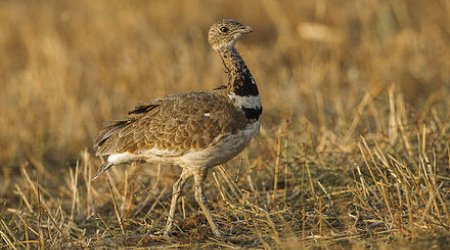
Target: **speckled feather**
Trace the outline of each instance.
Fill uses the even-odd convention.
[[[98,135],[94,143],[97,155],[107,155],[124,152],[135,154],[140,154],[148,150],[156,148],[162,151],[167,150],[161,157],[179,156],[189,151],[201,150],[213,143],[218,136],[229,133],[233,134],[240,130],[244,129],[247,124],[244,113],[233,105],[225,95],[223,91],[216,91],[207,92],[196,92],[177,94],[154,100],[146,104],[140,105],[131,110],[125,118],[105,127]]]

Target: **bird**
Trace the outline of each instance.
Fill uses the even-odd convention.
[[[221,234],[213,219],[206,202],[203,184],[209,170],[232,159],[240,153],[259,132],[261,115],[263,110],[258,88],[255,79],[234,45],[242,35],[252,32],[253,28],[243,24],[238,20],[226,18],[211,25],[208,31],[208,41],[213,50],[219,54],[228,77],[226,86],[207,91],[198,91],[174,94],[154,99],[139,105],[129,111],[127,115],[120,119],[112,121],[102,128],[94,139],[94,149],[97,156],[105,157],[106,161],[101,165],[93,179],[98,177],[113,166],[138,162],[146,162],[175,165],[181,167],[181,174],[178,180],[173,185],[169,214],[164,231],[164,236],[168,237],[175,222],[174,218],[179,198],[182,194],[186,182],[193,176],[193,186],[195,198],[211,229],[215,236],[220,238]]]

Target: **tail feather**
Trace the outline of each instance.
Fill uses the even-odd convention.
[[[99,177],[101,175],[109,169],[114,166],[114,164],[110,162],[107,162],[103,163],[101,167],[97,170],[97,172],[93,178],[90,180],[92,181]]]

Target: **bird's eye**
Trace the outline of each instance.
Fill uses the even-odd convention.
[[[229,31],[228,27],[222,26],[224,27],[220,27],[219,30],[223,33],[225,33]]]

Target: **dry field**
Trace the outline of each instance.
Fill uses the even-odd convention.
[[[450,0],[415,1],[409,0],[354,0],[278,1],[272,0],[106,1],[25,1],[2,0],[0,7],[0,248],[125,248],[129,247],[178,248],[320,248],[343,249],[367,247],[386,249],[393,245],[403,248],[445,248],[450,242]],[[175,166],[149,164],[116,167],[94,182],[89,182],[101,161],[92,154],[92,139],[104,121],[120,117],[139,102],[171,93],[213,88],[226,82],[220,59],[208,46],[206,36],[209,25],[224,17],[234,17],[253,27],[256,31],[242,39],[238,47],[259,84],[264,106],[261,133],[246,150],[233,160],[211,171],[206,184],[206,194],[224,239],[214,238],[191,193],[187,192],[180,205],[174,237],[167,239],[162,236],[171,196],[171,187],[180,172]]]

